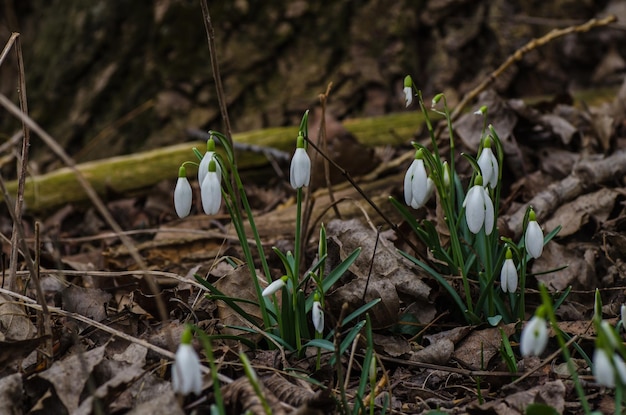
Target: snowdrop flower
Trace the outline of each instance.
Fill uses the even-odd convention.
[[[198,355],[191,344],[192,334],[190,328],[185,328],[181,337],[181,342],[175,356],[175,361],[172,366],[172,386],[174,391],[181,394],[186,395],[192,392],[199,396],[202,390],[202,380],[201,367]]]
[[[311,162],[309,157],[304,147],[304,137],[300,132],[297,139],[297,147],[291,162],[290,171],[290,181],[292,188],[297,189],[309,185],[310,180]]]
[[[537,356],[541,355],[547,346],[548,338],[548,332],[545,319],[537,315],[537,314],[531,318],[522,331],[520,342],[520,351],[523,356]]]
[[[211,160],[208,167],[208,171],[201,185],[201,196],[204,213],[210,215],[216,214],[219,210],[221,203],[221,199],[222,197],[220,180],[217,171],[215,160]]]
[[[518,282],[518,276],[516,267],[514,262],[512,258],[512,253],[510,248],[507,248],[505,260],[501,270],[501,288],[504,292],[508,292],[513,293],[516,291]]]
[[[472,233],[477,234],[484,225],[485,235],[490,235],[494,226],[494,207],[490,197],[487,191],[482,185],[482,176],[477,175],[474,182],[474,186],[469,190],[463,203],[465,210],[466,221],[469,229]]]
[[[207,174],[210,161],[213,160],[215,153],[215,143],[212,137],[207,141],[207,150],[200,163],[198,170],[198,182],[201,186]],[[216,172],[218,173],[218,177],[221,184],[221,167],[216,163]]]
[[[479,115],[481,116],[486,114],[487,110],[487,106],[481,106],[478,110],[473,113],[475,115]]]
[[[529,255],[533,258],[538,258],[542,255],[544,241],[543,234],[541,228],[537,222],[535,212],[531,209],[529,215],[529,221],[525,233],[525,243],[526,249]]]
[[[621,321],[622,328],[625,332],[626,330],[626,304],[622,304],[620,309]]]
[[[594,350],[592,362],[593,361],[592,373],[596,379],[596,382],[607,387],[612,388],[615,386],[615,379],[611,362],[610,358],[605,350],[601,348],[597,348]]]
[[[403,91],[405,95],[405,103],[407,108],[411,105],[413,98],[413,84],[411,76],[407,75],[404,79],[404,87]]]
[[[274,294],[284,287],[286,285],[287,277],[288,276],[284,276],[279,279],[274,281],[265,288],[262,292],[262,296],[264,297],[268,297]]]
[[[492,189],[496,187],[498,183],[499,169],[498,161],[491,148],[491,138],[487,137],[484,141],[482,150],[477,162],[481,170],[481,174],[483,177],[483,187],[489,185]]]
[[[611,357],[605,348],[596,348],[594,352],[592,361],[593,361],[592,373],[596,379],[596,382],[609,388],[614,388],[618,376],[622,385],[626,385],[626,365],[619,354],[615,354]]]
[[[180,166],[178,177],[174,192],[174,204],[177,215],[181,218],[188,216],[190,212],[192,204],[192,188],[186,176],[186,170],[184,166]]]
[[[434,191],[434,182],[427,175],[423,159],[423,149],[416,150],[416,155],[405,176],[404,183],[404,189],[405,203],[415,209],[418,209],[424,205],[429,199]]]
[[[431,108],[434,109],[437,105],[441,99],[444,95],[443,93],[439,93],[432,98],[431,103]]]
[[[319,333],[323,333],[324,327],[324,313],[321,304],[319,300],[319,296],[316,292],[314,296],[314,301],[312,307],[312,321],[316,331]]]

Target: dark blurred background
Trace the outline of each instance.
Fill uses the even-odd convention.
[[[585,34],[570,35],[532,52],[497,81],[496,90],[506,96],[552,95],[587,88],[612,87],[621,84],[626,66],[626,1],[620,0],[426,0],[262,1],[238,0],[209,2],[232,123],[235,131],[297,124],[304,110],[314,106],[329,82],[334,82],[328,109],[338,119],[379,115],[404,110],[402,79],[410,73],[426,97],[444,90],[452,103],[505,60],[515,49],[553,29],[581,23],[613,12],[623,21]],[[3,45],[13,31],[20,32],[24,54],[30,114],[80,162],[186,141],[185,128],[222,129],[199,0],[2,0],[0,11],[0,41]],[[0,68],[0,91],[17,102],[17,76],[14,53]],[[20,130],[20,124],[0,109],[0,143]],[[45,170],[54,167],[53,158],[35,140],[33,147],[34,160]]]

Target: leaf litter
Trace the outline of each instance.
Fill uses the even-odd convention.
[[[126,229],[150,226],[155,230],[139,233],[140,250],[152,271],[168,273],[160,282],[163,296],[167,299],[170,322],[160,321],[149,292],[136,274],[119,275],[116,271],[133,271],[129,254],[106,233],[99,218],[86,214],[77,224],[72,211],[59,212],[56,226],[43,236],[55,252],[42,258],[42,274],[64,263],[65,274],[49,284],[48,301],[67,313],[54,313],[52,365],[41,365],[41,352],[32,352],[49,338],[41,335],[38,313],[3,288],[0,297],[0,413],[96,413],[98,404],[114,413],[184,414],[169,384],[168,361],[172,358],[168,338],[180,339],[183,321],[189,319],[212,334],[229,333],[225,326],[242,324],[226,306],[204,299],[205,290],[193,280],[193,273],[212,281],[227,295],[254,300],[248,272],[213,260],[227,256],[240,257],[240,251],[224,216],[215,224],[200,215],[185,222],[174,221],[168,206],[151,215],[136,209]],[[626,82],[611,105],[581,109],[572,99],[532,104],[500,98],[493,90],[478,99],[489,105],[491,118],[503,140],[505,159],[502,231],[514,235],[520,232],[519,214],[529,202],[536,206],[546,232],[562,224],[562,232],[547,245],[543,256],[532,263],[531,273],[558,295],[572,286],[573,290],[557,312],[564,332],[576,338],[581,348],[591,351],[593,332],[588,323],[593,312],[593,290],[599,287],[604,303],[603,316],[614,323],[625,297],[626,221],[623,154],[626,143],[625,127]],[[378,229],[380,218],[355,217],[328,222],[329,264],[338,264],[357,247],[362,247],[361,255],[330,293],[327,312],[331,325],[345,303],[352,310],[377,297],[382,301],[372,310],[375,349],[386,372],[389,387],[378,392],[390,398],[391,408],[400,413],[423,413],[434,408],[448,413],[495,414],[522,414],[531,405],[549,405],[559,413],[580,413],[568,374],[562,370],[562,362],[554,353],[547,362],[531,358],[517,360],[523,379],[502,365],[502,332],[516,348],[515,324],[468,327],[455,320],[447,295],[426,275],[397,254],[398,236]],[[294,408],[333,411],[329,392],[288,377],[285,364],[300,368],[324,385],[334,385],[333,369],[327,364],[317,372],[310,361],[259,350],[249,350],[275,413],[288,413]],[[236,364],[235,343],[218,343],[214,350],[223,378],[222,392],[234,411],[262,412],[255,392]],[[611,398],[592,379],[585,362],[576,355],[576,363],[591,403],[604,412],[613,412]],[[454,126],[467,152],[476,152],[479,127],[468,113]],[[286,204],[261,216],[267,230],[294,208]],[[186,409],[207,410],[206,402],[187,402]],[[127,336],[96,330],[98,321]],[[400,192],[402,171],[395,169],[396,187],[388,193]],[[535,290],[529,288],[528,297],[531,305],[540,302]],[[435,202],[428,205],[428,217],[437,217]],[[347,380],[349,392],[356,390],[357,377]],[[115,206],[137,207],[137,198]],[[85,317],[80,324],[71,323],[74,313]],[[268,196],[259,192],[260,206],[267,203]],[[205,377],[205,398],[213,398]],[[34,299],[32,282],[23,289]],[[89,241],[77,243],[75,237],[90,237]],[[312,260],[315,250],[310,248],[306,258]],[[258,318],[254,306],[247,311]]]

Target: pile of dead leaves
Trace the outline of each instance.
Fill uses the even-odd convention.
[[[109,207],[132,237],[149,269],[138,269],[129,254],[93,211],[69,206],[42,220],[41,246],[31,252],[40,259],[40,284],[48,309],[42,309],[27,271],[18,271],[18,280],[0,289],[0,413],[65,413],[80,414],[105,413],[164,414],[207,411],[213,399],[210,377],[206,375],[203,395],[180,402],[171,389],[169,368],[184,322],[192,322],[210,334],[242,334],[227,327],[243,323],[224,303],[209,301],[194,275],[210,280],[225,294],[255,300],[249,273],[226,264],[224,258],[243,258],[227,216],[193,216],[183,221],[172,220],[171,183],[150,194],[109,203]],[[371,312],[375,347],[380,362],[375,393],[378,405],[387,400],[394,413],[422,413],[435,408],[449,413],[496,414],[522,413],[529,404],[547,404],[561,413],[579,413],[581,409],[555,341],[542,359],[519,359],[520,374],[509,373],[501,358],[502,334],[515,346],[520,325],[466,327],[443,289],[397,254],[397,249],[409,250],[396,234],[377,227],[384,221],[369,210],[353,189],[339,186],[341,207],[358,205],[357,209],[344,210],[340,220],[331,209],[326,189],[317,190],[310,228],[306,264],[313,263],[317,221],[327,222],[330,268],[359,246],[363,253],[329,295],[326,312],[328,328],[334,326],[344,304],[352,310],[376,297],[382,300]],[[482,94],[478,103],[489,106],[489,118],[502,140],[505,154],[499,234],[518,237],[526,205],[532,204],[545,231],[563,227],[556,239],[547,245],[542,257],[532,263],[531,287],[542,281],[556,294],[572,286],[570,295],[557,312],[563,328],[586,352],[592,351],[594,334],[590,324],[594,289],[601,289],[605,319],[615,318],[625,298],[626,219],[624,177],[626,170],[626,83],[612,102],[589,108],[567,96],[530,105],[518,100],[503,100],[493,93]],[[233,340],[213,342],[223,395],[230,413],[263,413],[258,398],[243,374],[237,355],[243,347],[261,378],[264,395],[276,413],[325,413],[337,410],[341,387],[352,400],[361,374],[362,343],[337,366],[329,366],[329,356],[323,356],[323,369],[315,371],[315,353],[299,358],[284,351],[269,351],[261,335],[246,338],[259,346],[255,350]],[[256,201],[283,199],[284,203],[257,218],[264,245],[291,248],[294,209],[284,188],[249,189]],[[360,184],[385,194],[370,195],[379,204],[390,194],[400,194],[405,165],[390,162]],[[613,411],[613,394],[595,384],[581,355],[573,355],[591,405],[604,413]],[[463,152],[476,153],[482,120],[469,114],[454,124]],[[162,320],[148,278],[157,282],[168,320]],[[415,215],[437,220],[435,200]],[[532,287],[527,294],[529,311],[539,300]],[[2,234],[10,235],[10,221],[1,219]],[[280,274],[278,258],[269,258],[272,271]],[[337,385],[338,368],[347,376],[343,385]],[[410,253],[428,259],[426,250]],[[312,376],[316,383],[302,381],[302,375]],[[411,150],[397,149],[398,157]],[[259,312],[249,305],[251,315]]]

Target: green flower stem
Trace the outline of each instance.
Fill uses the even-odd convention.
[[[437,172],[435,183],[439,195],[441,199],[441,204],[444,209],[446,222],[450,232],[450,243],[456,268],[458,269],[451,271],[461,275],[462,279],[465,296],[465,304],[470,315],[473,315],[473,305],[470,288],[469,281],[466,274],[464,257],[455,220],[456,216],[454,209],[453,197],[448,197],[448,190],[445,185],[443,179],[443,168],[438,149],[435,133],[427,111],[424,105],[422,94],[418,90],[418,99],[421,110],[424,116],[424,120],[430,135],[433,148],[432,152],[435,158],[427,156],[424,158],[429,161],[430,168]],[[453,153],[451,153],[450,170],[452,176],[455,174]],[[454,141],[452,135],[453,130],[449,128],[450,134],[450,138],[451,152],[454,148]],[[447,115],[449,127],[451,126],[451,120]],[[455,187],[451,176],[451,188]],[[446,108],[446,115],[448,114]]]
[[[591,411],[575,367],[572,362],[570,353],[558,324],[554,311],[549,293],[545,285],[540,283],[539,287],[543,305],[547,313],[548,320],[549,320],[559,344],[563,357],[566,362],[568,370],[572,378],[578,396],[584,411],[588,415]]]
[[[296,215],[295,243],[294,252],[294,268],[291,273],[292,281],[293,312],[295,316],[296,344],[298,352],[302,350],[300,327],[301,322],[300,319],[300,315],[297,302],[297,288],[299,284],[300,266],[301,248],[302,202],[303,194],[302,187],[297,189],[297,195],[296,206],[297,210]]]
[[[262,291],[257,277],[252,254],[248,244],[243,224],[243,220],[236,209],[233,206],[233,201],[230,196],[231,190],[229,181],[224,181],[229,191],[222,190],[223,198],[228,211],[230,215],[237,234],[240,241],[243,252],[246,259],[246,263],[251,274],[259,302],[260,309],[265,329],[271,328],[271,322],[266,306],[265,299],[262,295]]]

